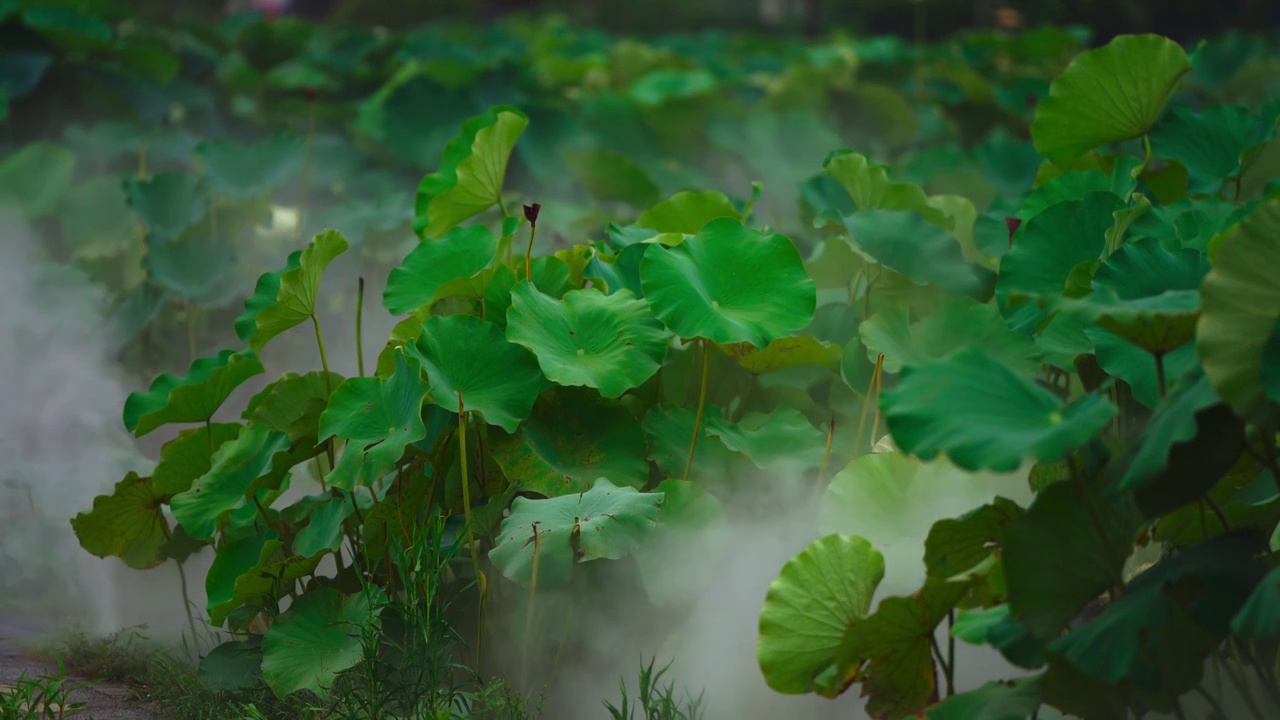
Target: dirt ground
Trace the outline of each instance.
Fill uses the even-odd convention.
[[[0,611],[0,693],[6,692],[25,674],[28,678],[56,672],[56,666],[34,660],[27,651],[31,644],[49,636],[56,628],[48,622],[33,620]],[[149,720],[152,716],[144,705],[131,701],[132,692],[122,684],[101,683],[70,693],[70,702],[84,705],[73,714],[67,713],[63,717],[73,717],[79,720]],[[68,677],[68,686],[93,679]],[[35,714],[36,718],[48,717],[42,714]]]

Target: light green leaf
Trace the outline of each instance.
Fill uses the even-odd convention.
[[[390,271],[383,297],[384,306],[393,314],[406,314],[441,299],[443,288],[459,279],[476,278],[492,263],[498,248],[498,238],[485,225],[473,225],[451,229],[441,239],[422,242],[406,256],[400,266]]]
[[[226,349],[213,358],[202,358],[193,362],[186,375],[178,377],[166,373],[157,377],[146,392],[131,393],[124,406],[123,417],[125,427],[140,438],[165,424],[205,422],[209,420],[233,391],[249,378],[264,372],[264,367],[254,354],[247,351],[235,352]]]
[[[262,672],[267,684],[281,697],[303,690],[310,690],[323,698],[327,698],[339,673],[358,664],[362,660],[361,630],[379,625],[380,614],[386,600],[384,592],[376,586],[370,591],[345,597],[333,588],[319,587],[305,593],[278,618],[263,638]]]
[[[347,240],[337,230],[327,230],[314,237],[307,248],[290,254],[285,269],[274,273],[266,273],[260,277],[254,295],[245,301],[245,311],[234,323],[241,340],[248,343],[256,354],[274,337],[314,317],[322,277],[329,263],[348,248]]]
[[[100,558],[119,557],[131,568],[143,570],[158,566],[166,560],[161,550],[169,538],[170,530],[162,509],[165,498],[154,489],[151,478],[141,477],[136,473],[130,473],[117,484],[112,494],[96,497],[90,512],[82,512],[71,519],[71,525],[82,547],[90,553]]]

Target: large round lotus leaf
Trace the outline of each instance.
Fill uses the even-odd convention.
[[[741,220],[741,214],[729,199],[722,193],[711,191],[682,191],[654,205],[637,219],[635,224],[636,228],[646,228],[659,233],[672,233],[689,235],[698,233],[711,221],[721,218],[730,218]]]
[[[235,330],[240,338],[258,353],[274,337],[314,317],[322,277],[329,263],[349,247],[343,235],[335,230],[326,230],[313,238],[308,247],[290,254],[283,269],[260,276],[253,295],[245,300],[245,311],[235,320]]]
[[[1052,206],[1029,220],[1019,229],[1014,247],[1001,259],[997,290],[1001,295],[1013,292],[1032,293],[1063,293],[1069,273],[1080,264],[1099,260],[1106,248],[1106,233],[1115,224],[1113,213],[1124,207],[1121,198],[1109,192],[1090,193],[1082,200],[1062,202]]]
[[[197,677],[202,685],[216,692],[232,692],[252,689],[262,683],[261,666],[262,653],[260,636],[252,635],[244,640],[229,640],[214,648],[200,660]]]
[[[866,616],[885,569],[884,558],[867,540],[852,535],[829,535],[812,543],[802,552],[786,563],[770,586],[760,614],[757,659],[767,685],[778,693],[804,694],[815,691],[815,680],[835,665],[837,652],[850,626],[857,620]]]
[[[1218,249],[1213,268],[1205,277],[1202,287],[1202,312],[1196,331],[1199,358],[1206,374],[1219,396],[1241,414],[1249,415],[1260,411],[1269,396],[1263,382],[1264,364],[1268,345],[1280,320],[1280,278],[1274,270],[1280,266],[1280,201],[1271,201],[1260,206],[1240,223],[1238,228],[1224,240]],[[1280,402],[1280,394],[1273,384],[1269,395],[1272,402]]]
[[[777,372],[796,367],[821,367],[833,370],[839,369],[842,357],[842,350],[839,345],[821,340],[813,336],[806,335],[780,338],[772,341],[764,348],[759,348],[748,342],[717,346],[721,351],[743,369],[757,375]]]
[[[335,589],[321,586],[304,593],[276,621],[263,637],[262,676],[278,696],[285,696],[301,690],[309,690],[326,699],[338,674],[360,662],[362,658],[362,631],[378,626],[381,611],[387,600],[383,591],[374,585],[371,590],[344,597]]]
[[[638,208],[647,208],[660,200],[660,189],[639,166],[625,156],[611,150],[591,148],[567,153],[566,157],[569,167],[578,181],[597,200],[623,202]]]
[[[1153,409],[1160,399],[1159,379],[1155,357],[1145,349],[1099,325],[1086,324],[1083,331],[1099,364],[1107,373],[1128,383],[1136,401]],[[1195,342],[1187,342],[1165,353],[1161,359],[1166,379],[1166,389],[1196,363]]]
[[[667,477],[683,478],[694,429],[696,410],[691,408],[653,406],[644,416],[642,426],[649,440],[649,457]],[[705,483],[713,483],[732,475],[731,470],[741,462],[741,456],[728,449],[720,438],[710,435],[709,426],[714,422],[723,422],[723,411],[717,406],[709,404],[704,408],[704,416],[688,479]]]
[[[10,152],[0,164],[0,203],[12,202],[26,220],[33,221],[54,213],[70,187],[77,163],[77,157],[75,153],[61,145],[44,140],[26,144],[16,151]]]
[[[925,713],[926,720],[1022,720],[1035,716],[1042,703],[1039,677],[1032,677],[1001,682],[997,681],[989,682],[978,688],[947,697],[942,702],[927,709]]]
[[[974,268],[966,262],[959,242],[950,232],[927,220],[917,211],[862,209],[844,220],[854,246],[868,261],[903,275],[920,285],[935,284],[953,294],[978,295],[982,284]]]
[[[279,132],[257,143],[245,144],[225,139],[208,140],[200,144],[195,152],[216,191],[232,197],[245,200],[267,195],[291,179],[302,167],[305,151],[303,139],[290,133]]]
[[[472,225],[452,229],[440,239],[423,241],[405,257],[402,263],[389,274],[383,298],[384,306],[393,314],[405,314],[438,300],[441,287],[459,278],[473,278],[491,264],[497,251],[499,239],[485,225]]]
[[[415,231],[424,238],[437,238],[460,223],[500,203],[510,153],[528,123],[527,115],[512,107],[499,105],[465,122],[459,133],[446,147],[438,171],[423,178],[417,193]]]
[[[681,338],[702,337],[718,343],[750,342],[764,348],[769,342],[806,326],[812,319],[816,304],[816,287],[806,274],[800,255],[789,239],[777,234],[767,234],[745,227],[737,220],[723,218],[707,224],[698,234],[673,248],[650,247],[640,265],[643,290],[656,315]]]
[[[1126,300],[1107,290],[1098,290],[1080,300],[1066,300],[1056,304],[1065,312],[1080,313],[1104,329],[1129,341],[1151,353],[1166,354],[1185,344],[1194,337],[1200,306],[1200,293],[1194,290],[1168,291],[1156,296]]]
[[[1197,113],[1182,109],[1173,110],[1152,129],[1150,137],[1154,153],[1160,157],[1181,163],[1193,179],[1192,192],[1216,194],[1224,181],[1240,174],[1242,156],[1249,147],[1269,140],[1275,131],[1274,122],[1269,129],[1247,108],[1238,106],[1213,105]]]
[[[964,348],[946,358],[905,368],[896,387],[882,392],[881,407],[891,435],[901,449],[929,460],[944,451],[959,467],[969,470],[1013,471],[1026,459],[1059,460],[1100,432],[1117,412],[1114,406],[1102,395],[1088,395],[1066,407],[1054,394],[976,348]]]
[[[631,487],[618,488],[605,479],[598,479],[588,492],[546,499],[515,498],[509,516],[503,519],[495,547],[488,557],[505,577],[527,588],[531,585],[535,547],[533,532],[538,531],[538,583],[540,588],[565,587],[572,576],[574,564],[601,559],[620,559],[633,550],[655,525],[664,496],[660,493],[642,493]]]
[[[187,229],[177,237],[163,241],[149,238],[141,264],[149,281],[175,297],[209,307],[222,307],[242,297],[231,278],[237,269],[237,257],[224,238],[212,235],[212,224],[207,219]]]
[[[208,212],[210,204],[210,195],[206,180],[198,176],[179,173],[161,173],[147,179],[129,178],[122,183],[129,204],[146,225],[149,239],[156,242],[171,240],[202,219]]]
[[[206,474],[211,468],[211,458],[224,443],[232,441],[238,436],[242,426],[236,423],[212,423],[207,426],[185,429],[175,438],[162,447],[159,461],[152,472],[152,482],[157,494],[163,496],[171,496],[188,490],[194,480]]]
[[[528,416],[538,395],[548,385],[533,354],[523,347],[510,343],[496,325],[472,316],[456,315],[431,317],[424,321],[422,335],[405,350],[421,361],[427,374],[431,402],[457,413],[460,403],[463,410],[478,412],[486,422],[513,433],[521,421]]]
[[[826,433],[813,426],[805,414],[789,407],[778,407],[768,413],[748,413],[731,423],[719,414],[704,418],[707,434],[719,439],[729,450],[741,453],[760,469],[792,469],[799,471],[815,468],[821,463],[825,447]]]
[[[330,485],[350,491],[359,485],[369,486],[391,470],[403,454],[406,446],[423,438],[426,433],[421,411],[429,386],[422,380],[419,363],[398,350],[394,356],[394,370],[388,378],[351,378],[335,389],[327,407],[319,419],[319,441],[335,437],[345,439],[347,443],[340,459],[327,478]]]
[[[609,295],[590,289],[569,291],[560,301],[546,295],[527,283],[519,283],[512,290],[512,304],[507,314],[507,339],[532,350],[547,378],[561,385],[597,387],[605,397],[615,398],[645,382],[657,371],[666,355],[669,333],[650,311],[647,304],[624,289]]]
[[[160,565],[165,559],[161,551],[168,539],[170,531],[162,509],[164,496],[155,491],[151,478],[141,477],[135,473],[130,473],[116,485],[113,494],[95,498],[90,512],[81,512],[70,521],[82,548],[100,558],[113,556],[121,558],[129,567],[142,570]]]
[[[510,482],[521,484],[521,489],[552,497],[586,491],[596,479],[603,477],[618,486],[642,487],[649,480],[649,466],[646,459],[648,444],[639,422],[623,406],[604,400],[590,390],[566,388],[543,396],[516,435],[490,434],[490,452]]]
[[[193,362],[186,375],[178,377],[166,373],[157,377],[146,392],[133,392],[126,401],[123,413],[125,427],[140,437],[165,424],[205,422],[209,420],[231,393],[249,378],[266,371],[253,353],[227,350],[212,358],[202,358]]]
[[[1038,104],[1031,130],[1034,143],[1041,155],[1058,162],[1067,161],[1097,147],[1144,135],[1155,124],[1182,76],[1192,68],[1191,61],[1182,47],[1172,40],[1155,35],[1118,36],[1103,47],[1080,54],[1051,84],[1049,96]]]
[[[1030,336],[1011,331],[996,305],[979,303],[968,298],[948,298],[935,312],[913,324],[909,324],[909,314],[905,308],[894,306],[883,309],[859,326],[859,335],[868,357],[873,363],[880,354],[884,355],[883,367],[886,372],[897,373],[905,366],[943,357],[962,347],[979,347],[1017,371],[1029,374],[1039,369],[1039,352]]]
[[[1123,245],[1106,259],[1093,275],[1092,288],[1113,292],[1119,299],[1130,300],[1155,296],[1165,292],[1198,290],[1209,267],[1208,258],[1200,251],[1193,249],[1168,250],[1159,241],[1152,238],[1143,238]]]

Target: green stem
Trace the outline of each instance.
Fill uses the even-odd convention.
[[[533,523],[533,548],[532,571],[526,622],[521,676],[522,690],[528,688],[528,677],[533,645],[535,640],[535,608],[540,555],[540,534],[536,523]]]
[[[536,232],[536,222],[530,222],[531,230],[528,243],[528,247],[526,255],[526,280],[532,285],[531,265],[533,244]]]
[[[331,396],[333,391],[326,351],[321,328],[318,320],[313,311],[310,316],[313,325],[316,341],[323,370],[327,397]],[[331,437],[327,445],[326,454],[328,458],[330,471],[336,465],[334,441]],[[322,475],[321,482],[323,488],[324,482]]]
[[[356,311],[356,347],[358,370],[359,377],[365,377],[365,371],[362,337],[362,323],[365,281],[361,275],[358,280],[358,293]]]
[[[830,417],[828,428],[826,443],[823,458],[819,467],[814,492],[814,503],[816,504],[820,498],[825,486],[825,477],[827,472],[832,451],[835,428],[835,414]]]
[[[473,531],[466,442],[467,432],[467,421],[462,392],[458,390],[459,446],[460,469],[464,509],[465,533],[470,550],[471,559],[479,593],[477,620],[477,637],[476,658],[477,670],[480,666],[482,654],[483,630],[483,612],[485,592],[485,581],[480,569],[478,550]]]
[[[702,340],[703,357],[699,397],[691,441],[683,477],[685,481],[689,480],[695,453],[701,429],[701,425],[705,406],[709,366],[710,351],[706,340]]]
[[[1153,356],[1155,360],[1159,397],[1164,398],[1167,391],[1167,386],[1165,369],[1163,360],[1164,352],[1154,352]]]
[[[955,610],[953,609],[948,614],[948,639],[947,662],[946,666],[947,670],[947,674],[946,678],[947,684],[948,696],[954,695],[955,652],[956,648],[955,637],[952,632],[955,620]]]

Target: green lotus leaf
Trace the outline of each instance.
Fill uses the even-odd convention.
[[[832,153],[824,162],[826,175],[836,180],[845,188],[858,210],[891,210],[920,212],[927,220],[945,228],[944,213],[929,206],[928,197],[918,185],[890,180],[885,168],[872,164],[866,156],[845,150]],[[840,213],[846,216],[853,213]]]
[[[1031,130],[1035,147],[1040,154],[1056,162],[1068,161],[1100,146],[1142,136],[1151,130],[1182,77],[1193,65],[1183,48],[1172,40],[1155,35],[1122,35],[1100,48],[1082,53],[1052,82],[1048,97],[1038,103]]]
[[[113,27],[102,14],[91,9],[67,5],[52,4],[28,6],[21,13],[22,24],[39,33],[64,50],[73,52],[100,49],[110,44],[114,34]]]
[[[636,228],[646,228],[657,233],[671,233],[688,235],[699,234],[708,223],[721,218],[731,218],[735,220],[742,220],[742,215],[729,199],[722,193],[711,191],[682,191],[654,205],[641,215],[635,222]]]
[[[1202,286],[1202,313],[1196,328],[1197,349],[1201,365],[1218,395],[1243,416],[1252,416],[1265,407],[1268,397],[1263,377],[1267,347],[1280,320],[1280,280],[1272,270],[1280,265],[1280,201],[1274,200],[1261,205],[1241,222],[1237,229],[1223,241]],[[1270,401],[1280,402],[1273,383]]]
[[[882,392],[881,408],[893,438],[901,449],[929,460],[943,451],[960,467],[971,470],[1013,471],[1026,459],[1059,460],[1100,432],[1110,421],[1117,409],[1103,396],[1089,394],[1067,407],[1052,393],[978,349],[964,348],[944,359],[905,368],[896,388]]]
[[[247,351],[235,352],[226,349],[213,358],[202,358],[193,362],[186,375],[178,377],[166,373],[157,377],[146,392],[131,393],[124,406],[123,419],[126,428],[140,437],[166,424],[208,422],[235,389],[248,379],[265,371],[264,367],[254,354]]]
[[[439,169],[423,178],[416,194],[414,230],[423,238],[438,238],[462,222],[500,203],[509,158],[517,140],[528,124],[528,116],[513,107],[500,105],[466,121],[458,134],[445,148]]]
[[[816,306],[816,290],[794,245],[785,237],[746,228],[737,220],[723,218],[710,223],[696,235],[673,248],[651,247],[640,264],[643,291],[656,316],[681,338],[702,337],[717,343],[751,342],[759,348],[810,323]]]
[[[118,557],[129,567],[142,570],[158,566],[166,560],[161,551],[170,536],[170,529],[162,508],[165,497],[155,490],[151,479],[131,472],[115,486],[113,494],[95,497],[91,511],[78,513],[70,522],[82,548],[99,558]]]
[[[212,188],[218,192],[236,199],[247,200],[268,195],[293,178],[302,167],[305,151],[303,138],[290,133],[278,132],[256,143],[246,144],[226,139],[205,140],[196,148],[195,153],[211,182]]]
[[[205,587],[208,609],[230,604],[233,596],[237,579],[257,566],[263,548],[268,541],[278,540],[278,535],[269,528],[264,527],[251,534],[245,533],[230,533],[222,542],[215,555],[205,578]]]
[[[237,423],[212,423],[205,427],[191,428],[179,432],[178,436],[162,447],[159,460],[152,473],[152,484],[156,493],[162,496],[171,496],[187,491],[193,481],[207,473],[211,468],[211,458],[221,446],[236,439],[243,427]]]
[[[1035,344],[1040,351],[1044,362],[1066,372],[1076,372],[1076,357],[1094,352],[1095,348],[1087,333],[1087,329],[1091,326],[1086,319],[1077,314],[1065,313],[1055,313],[1035,337]],[[1123,343],[1134,352],[1142,353],[1147,359],[1151,359],[1144,352],[1114,335],[1117,342]]]
[[[491,264],[498,249],[498,238],[484,225],[472,225],[452,228],[441,239],[422,242],[406,256],[400,266],[390,272],[383,298],[384,305],[393,314],[405,314],[439,300],[443,294],[441,289],[458,279],[475,278]]]
[[[358,664],[362,658],[362,631],[379,626],[381,612],[387,600],[382,588],[375,587],[346,597],[333,588],[318,587],[303,594],[280,616],[263,637],[262,674],[268,685],[281,697],[303,690],[310,690],[322,698],[327,698],[339,673]]]
[[[535,356],[523,347],[510,343],[496,325],[472,316],[429,317],[423,324],[423,332],[415,343],[406,347],[407,352],[422,362],[430,388],[430,400],[444,409],[458,413],[459,408],[480,413],[485,422],[498,426],[510,433],[529,415],[538,396],[548,385],[540,371]]]
[[[507,339],[534,352],[545,376],[559,385],[597,387],[605,397],[615,398],[643,383],[657,371],[666,355],[669,332],[650,312],[646,304],[624,289],[609,295],[590,289],[570,291],[559,301],[540,292],[528,283],[519,283],[512,289],[512,304],[507,314]]]
[[[241,607],[270,607],[282,598],[292,593],[298,581],[313,574],[319,562],[319,557],[308,558],[284,553],[284,544],[277,539],[271,538],[261,544],[255,564],[236,577],[229,598],[215,605],[211,601],[208,607],[209,621],[213,626],[221,626],[230,615]]]
[[[0,201],[12,201],[25,220],[34,221],[55,213],[70,188],[78,160],[76,154],[64,146],[46,141],[38,141],[23,145],[19,150],[6,152],[6,157],[0,163]]]
[[[293,373],[286,373],[250,400],[242,418],[266,426],[275,431],[286,434],[293,444],[309,438],[314,442],[319,436],[319,421],[329,402],[331,393],[344,382],[344,378],[336,373],[317,371],[300,375]]]
[[[757,660],[767,685],[776,692],[787,694],[803,694],[817,691],[817,679],[831,670],[837,662],[837,653],[850,627],[866,616],[885,569],[884,559],[869,542],[857,536],[832,534],[815,541],[785,564],[770,585],[760,614]]]
[[[911,325],[906,307],[892,306],[878,312],[859,326],[859,334],[868,357],[873,363],[880,353],[884,355],[884,372],[897,373],[905,366],[943,358],[956,350],[966,347],[981,347],[992,357],[1006,363],[1010,368],[1023,374],[1030,374],[1039,369],[1039,353],[1031,337],[1011,331],[996,305],[978,303],[968,298],[948,298],[936,311]]]
[[[319,441],[335,437],[348,441],[341,457],[327,478],[330,485],[349,491],[358,486],[369,486],[391,470],[404,453],[406,446],[425,437],[426,429],[422,417],[422,407],[430,387],[422,380],[419,362],[398,349],[394,356],[394,370],[388,378],[350,378],[336,388],[319,420]]]
[[[1137,532],[1141,518],[1126,495],[1107,495],[1078,482],[1059,482],[1050,485],[1038,494],[1026,514],[1008,527],[1003,552],[1002,563],[1013,617],[1027,626],[1034,636],[1045,642],[1055,638],[1085,605],[1122,580],[1120,574]]]
[[[603,559],[620,559],[632,551],[655,526],[664,496],[660,493],[642,493],[631,487],[617,487],[604,478],[596,481],[588,492],[545,499],[515,498],[510,513],[502,522],[501,531],[488,557],[506,578],[527,588],[531,585],[535,547],[533,531],[538,531],[538,584],[540,588],[565,587],[572,576],[574,564]]]
[[[787,469],[806,470],[817,467],[821,462],[824,452],[826,433],[814,427],[804,413],[788,407],[778,407],[768,413],[748,413],[731,423],[721,415],[705,418],[707,435],[718,438],[730,451],[741,453],[760,469]]]
[[[517,434],[494,433],[490,435],[490,453],[509,481],[520,484],[522,489],[549,497],[584,492],[599,478],[605,478],[617,486],[643,487],[649,480],[649,467],[646,460],[648,445],[640,423],[622,406],[603,399],[591,391],[568,388],[543,395],[535,406],[532,415],[522,423]]]
[[[1024,720],[1035,715],[1042,702],[1038,677],[1017,680],[988,682],[979,688],[948,697],[938,704],[926,709],[924,717],[928,720]]]
[[[598,201],[616,201],[626,203],[637,208],[647,208],[659,202],[661,198],[660,189],[642,168],[625,156],[607,149],[592,148],[566,152],[566,159],[569,167],[580,184]]]
[[[1083,200],[1059,203],[1030,219],[1020,228],[1013,247],[1001,260],[997,289],[998,293],[1060,294],[1064,292],[1068,275],[1079,265],[1099,260],[1105,252],[1107,231],[1114,225],[1114,213],[1123,207],[1122,199],[1109,192],[1088,194]]]
[[[683,478],[694,430],[696,412],[694,408],[664,407],[658,405],[650,409],[643,418],[642,426],[649,440],[649,457],[667,477]],[[710,435],[709,426],[712,422],[723,422],[723,411],[717,406],[708,403],[704,410],[704,416],[688,479],[710,484],[729,476],[740,460],[740,456],[727,448],[719,438]]]
[[[826,683],[821,693],[829,697],[843,691],[849,678],[856,673],[864,695],[868,696],[867,711],[872,717],[901,717],[925,705],[937,691],[937,676],[930,648],[937,626],[955,607],[968,590],[967,583],[928,581],[921,590],[909,597],[892,597],[883,599],[873,615],[852,623],[836,652],[837,683]]]
[[[242,428],[236,439],[221,446],[213,455],[210,470],[195,481],[190,489],[176,495],[170,500],[174,515],[191,536],[198,539],[210,539],[225,515],[250,503],[250,493],[257,493],[261,488],[278,488],[291,468],[303,459],[290,452],[288,438],[263,426],[248,425]]]
[[[1110,255],[1094,273],[1092,283],[1093,289],[1112,292],[1121,299],[1130,300],[1151,297],[1170,291],[1183,291],[1198,290],[1205,275],[1210,270],[1208,259],[1203,253],[1192,249],[1168,250],[1158,241],[1152,238],[1143,238],[1126,244]]]
[[[231,277],[237,268],[236,255],[220,239],[209,235],[207,223],[203,222],[192,227],[177,237],[163,241],[149,241],[141,263],[148,280],[158,288],[183,301],[210,307],[220,307],[239,297],[232,288]]]
[[[261,636],[251,635],[245,640],[227,640],[211,650],[200,660],[197,677],[203,686],[215,692],[235,692],[255,688],[262,682],[261,667],[262,652],[261,645]]]
[[[234,321],[238,337],[257,353],[274,337],[310,319],[314,320],[322,277],[329,263],[348,248],[347,240],[337,230],[327,230],[315,236],[307,248],[291,253],[283,270],[263,274],[259,279],[253,295],[245,301],[245,311]]]
[[[1270,571],[1255,588],[1244,605],[1232,620],[1231,629],[1235,634],[1248,638],[1259,639],[1269,638],[1280,634],[1280,567]]]
[[[316,504],[310,508],[308,524],[298,532],[293,544],[293,551],[296,555],[306,558],[316,558],[322,553],[336,551],[340,546],[343,538],[342,531],[343,524],[356,510],[356,506],[350,496],[338,490],[323,501]]]
[[[1248,109],[1240,106],[1214,105],[1196,113],[1185,109],[1175,109],[1154,126],[1150,134],[1152,150],[1160,157],[1182,163],[1192,178],[1192,193],[1216,194],[1224,181],[1240,174],[1242,156],[1248,147],[1263,142],[1268,138],[1262,134],[1259,121]]]
[[[758,375],[772,373],[799,367],[820,367],[837,371],[841,365],[842,351],[839,345],[821,340],[811,335],[778,338],[770,342],[763,349],[747,342],[721,345],[717,346],[719,350],[748,372]]]
[[[162,243],[176,238],[189,228],[200,222],[209,212],[211,198],[207,182],[202,177],[180,173],[161,173],[146,179],[131,177],[124,180],[123,189],[128,202],[147,228],[148,241]]]
[[[145,244],[139,232],[138,218],[123,200],[120,178],[113,175],[101,175],[76,184],[63,197],[58,210],[63,236],[73,259],[90,262],[111,258],[134,264],[137,270],[123,277],[123,287],[134,287],[142,281],[141,266]]]
[[[1010,662],[1016,666],[1029,670],[1044,667],[1046,660],[1042,645],[1023,624],[1013,619],[1009,605],[1001,604],[987,609],[964,611],[957,614],[951,632],[952,636],[975,645],[989,645],[997,650]]]
[[[1025,510],[1008,498],[996,497],[993,502],[966,513],[958,518],[940,520],[932,526],[925,542],[925,563],[928,575],[940,579],[950,579],[973,568],[988,559],[1003,546],[1008,528],[1013,522],[1025,515]]]
[[[672,555],[688,549],[690,542],[705,542],[708,537],[724,537],[719,534],[728,531],[723,505],[717,498],[697,483],[671,478],[662,481],[654,490],[664,495],[659,524],[634,553],[648,599],[656,606],[677,606],[682,602],[695,600],[705,589],[705,579],[693,573],[675,574],[670,572]]]
[[[1155,359],[1152,354],[1136,344],[1098,325],[1091,324],[1086,315],[1080,319],[1085,323],[1084,334],[1092,348],[1098,363],[1107,373],[1128,383],[1135,400],[1149,408],[1154,408],[1160,401],[1159,375]],[[1162,355],[1161,361],[1166,378],[1166,387],[1197,364],[1195,343],[1187,342]]]
[[[687,99],[708,93],[716,87],[716,77],[707,69],[699,68],[691,70],[657,69],[644,75],[634,82],[630,89],[630,95],[639,104],[649,106],[660,106],[672,100]]]
[[[920,285],[935,284],[954,294],[977,296],[981,289],[981,282],[973,266],[967,263],[958,240],[949,231],[927,221],[918,211],[861,209],[844,221],[855,248],[866,260],[903,275]]]

